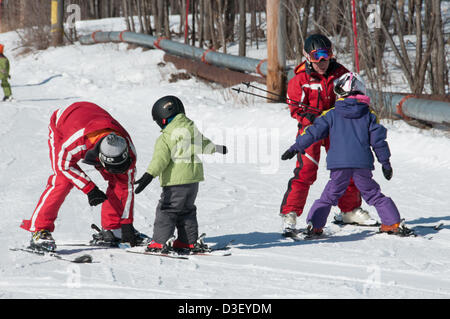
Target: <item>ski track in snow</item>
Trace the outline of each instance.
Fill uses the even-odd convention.
[[[436,233],[426,228],[419,231],[424,237],[406,238],[376,234],[376,228],[334,225],[330,214],[326,230],[330,235],[322,240],[294,242],[281,236],[280,204],[295,165],[294,161],[279,161],[280,154],[294,141],[296,126],[285,105],[267,104],[264,100],[236,95],[231,90],[192,79],[169,84],[169,74],[179,72],[172,65],[158,66],[164,54],[157,50],[127,49],[127,44],[99,44],[86,47],[77,44],[17,57],[11,56],[13,94],[17,101],[2,103],[0,110],[0,145],[3,156],[0,160],[0,234],[4,244],[0,251],[0,298],[189,298],[196,299],[219,298],[450,298],[450,187],[450,140],[445,133],[434,130],[425,131],[409,126],[401,121],[382,121],[388,127],[394,177],[390,182],[384,180],[378,162],[373,175],[385,194],[393,199],[410,226],[444,222],[443,229]],[[79,101],[91,101],[107,109],[130,132],[138,152],[138,178],[144,172],[150,160],[159,130],[151,119],[150,106],[160,97],[169,94],[178,95],[185,104],[187,115],[197,123],[201,131],[216,143],[228,145],[228,155],[203,156],[206,182],[201,183],[197,203],[200,232],[207,232],[206,242],[211,244],[234,239],[231,257],[198,256],[185,260],[130,254],[122,250],[90,247],[59,246],[60,253],[70,258],[87,253],[92,255],[96,264],[76,264],[7,249],[28,244],[31,235],[19,228],[20,220],[29,218],[51,172],[47,142],[49,117],[55,109]],[[57,242],[88,242],[91,236],[90,223],[100,224],[100,207],[88,207],[86,196],[74,188],[61,208],[54,235]],[[154,213],[162,190],[157,179],[135,198],[135,228],[152,236]],[[317,181],[311,188],[304,214],[299,219],[299,227],[305,227],[305,217],[313,201],[319,197],[328,179],[323,151]],[[94,170],[81,165],[101,189],[107,185]],[[0,34],[7,49],[16,42],[15,32]],[[378,218],[374,208],[363,204],[373,217]],[[91,22],[90,28],[97,30],[102,22]],[[261,142],[274,150],[270,152],[262,149]],[[107,19],[103,23],[110,27],[114,20]],[[251,133],[257,133],[258,141],[252,140]]]

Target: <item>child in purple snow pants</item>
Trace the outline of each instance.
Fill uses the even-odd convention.
[[[352,178],[362,197],[368,204],[375,207],[381,220],[380,232],[398,233],[404,228],[400,224],[401,219],[398,209],[392,200],[381,193],[379,184],[372,179],[372,170],[374,170],[374,152],[382,168],[383,174],[387,180],[391,179],[393,171],[390,162],[390,151],[386,139],[387,131],[385,127],[379,124],[376,116],[369,108],[370,98],[366,96],[366,90],[364,82],[357,73],[348,72],[334,82],[334,90],[339,98],[336,102],[334,108],[324,112],[296,138],[296,142],[282,156],[282,160],[291,159],[298,153],[303,153],[305,149],[316,141],[329,137],[330,141],[330,147],[327,156],[327,169],[331,171],[330,178],[320,198],[314,202],[307,217],[307,222],[312,225],[314,232],[320,234],[325,225],[332,206],[337,205],[339,199],[345,192]]]

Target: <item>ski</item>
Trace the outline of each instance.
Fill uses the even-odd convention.
[[[420,230],[429,230],[433,232],[437,232],[441,230],[443,227],[444,223],[442,222],[437,222],[439,223],[428,225],[417,225],[406,228],[406,231],[402,233],[397,235],[401,237],[422,237],[426,235],[428,234],[420,234]],[[345,226],[368,227],[368,228],[375,227],[380,227],[381,223],[377,222],[377,224],[371,225],[352,224],[344,223],[341,221],[335,219],[332,223],[336,225],[344,227]],[[377,233],[383,233],[378,231]]]
[[[419,225],[412,227],[415,229],[429,229],[437,231],[441,230],[443,225],[445,225],[441,222],[434,225]]]
[[[128,248],[124,250],[129,253],[141,254],[146,255],[157,256],[178,259],[190,259],[190,257],[201,256],[231,256],[231,252],[227,251],[220,250],[200,252],[188,252],[184,253],[184,252],[179,253],[175,251],[171,251],[163,253],[161,252],[154,252],[143,250],[137,250],[132,248]]]
[[[308,234],[307,229],[305,228],[303,229],[297,229],[283,232],[282,235],[285,238],[295,241],[314,240],[318,240],[327,238],[329,236],[329,232],[325,233],[325,231],[321,234],[320,235],[316,234]]]
[[[228,252],[229,247],[225,248],[224,248],[212,250],[201,252],[189,252],[188,256],[229,256],[232,254],[229,250]]]
[[[424,237],[430,233],[421,234],[419,230],[422,229],[427,229],[433,231],[431,232],[436,232],[440,231],[443,227],[441,226],[445,225],[441,222],[438,223],[434,225],[420,225],[412,226],[411,228],[407,228],[403,226],[404,227],[403,231],[398,234],[392,234],[401,237]],[[429,237],[430,240],[433,237]],[[379,232],[377,233],[381,233],[383,232]]]
[[[123,249],[127,252],[141,254],[157,256],[179,259],[188,259],[192,256],[231,256],[229,249],[234,240],[229,240],[221,243],[217,243],[206,250],[197,252],[188,250],[182,250],[178,251],[174,250],[170,250],[169,252],[156,252],[148,251],[142,247],[131,247],[126,243],[120,244],[119,247]]]
[[[146,251],[146,248],[142,249],[142,247],[136,247],[132,248],[126,248],[125,251],[129,253],[141,254],[146,255],[156,256],[169,258],[178,259],[189,259],[189,255],[179,254],[175,252],[171,251],[166,253],[158,252]],[[140,248],[139,250],[135,248]]]
[[[82,255],[72,259],[63,257],[63,256],[56,252],[52,252],[32,249],[33,248],[10,248],[11,251],[21,251],[41,256],[47,256],[55,258],[58,260],[70,262],[75,263],[92,263],[93,259],[91,255],[87,254]]]
[[[102,241],[99,237],[103,231],[95,224],[91,224],[91,228],[97,232],[93,235],[93,239],[88,242],[84,241],[76,242],[77,241],[57,242],[56,245],[59,246],[87,246],[92,247],[113,248],[121,248],[123,249],[131,247],[128,243],[120,243],[119,241],[115,242],[108,242]],[[142,233],[139,233],[139,238],[140,236],[141,242],[136,246],[145,246],[151,241],[150,237]]]
[[[374,224],[367,224],[349,223],[345,223],[342,221],[335,219],[332,222],[333,224],[341,226],[351,225],[352,226],[370,227],[377,227],[381,226],[381,222],[380,224],[378,221]]]
[[[230,246],[234,241],[234,239],[231,240],[217,243],[214,245],[210,247],[210,249],[211,251],[226,250],[230,248]]]
[[[293,230],[285,231],[282,233],[282,237],[290,239],[294,241],[299,241],[303,240],[303,236],[300,235],[303,233],[304,229],[295,229]]]

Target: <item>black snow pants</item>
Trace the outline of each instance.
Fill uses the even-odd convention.
[[[164,245],[168,239],[174,234],[175,228],[177,229],[178,240],[186,244],[194,244],[198,238],[198,230],[197,215],[195,203],[199,187],[199,183],[188,184],[169,186],[164,186],[162,191],[161,198],[157,207],[156,212],[153,235],[152,239],[156,242]]]

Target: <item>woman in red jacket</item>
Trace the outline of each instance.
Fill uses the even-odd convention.
[[[51,118],[49,126],[49,138],[48,142],[53,173],[48,179],[47,186],[40,198],[30,220],[23,220],[21,227],[33,233],[30,247],[45,250],[52,250],[56,248],[55,242],[51,235],[58,212],[66,197],[74,186],[87,195],[89,205],[94,206],[102,204],[101,221],[104,232],[104,239],[111,244],[121,238],[123,242],[135,243],[133,223],[135,166],[136,160],[136,153],[131,138],[125,129],[107,112],[96,104],[85,102],[78,102],[55,111]],[[108,183],[106,194],[100,190],[78,164],[79,160],[94,166]]]
[[[304,128],[312,123],[320,113],[333,107],[336,99],[333,82],[348,71],[345,67],[338,63],[333,56],[331,40],[320,34],[315,34],[308,37],[305,41],[304,49],[305,61],[295,68],[295,76],[288,82],[287,101],[289,105],[291,116],[297,120],[299,129],[298,134],[302,133]],[[316,181],[321,146],[328,150],[330,141],[326,138],[313,144],[305,150],[305,154],[298,154],[294,176],[290,180],[280,208],[280,214],[283,220],[283,233],[288,236],[290,232],[294,230],[296,225],[296,218],[302,214],[310,187]],[[342,222],[369,225],[376,224],[375,220],[371,219],[367,211],[361,209],[361,195],[352,180],[344,195],[340,198],[338,206],[343,213],[339,215]]]

